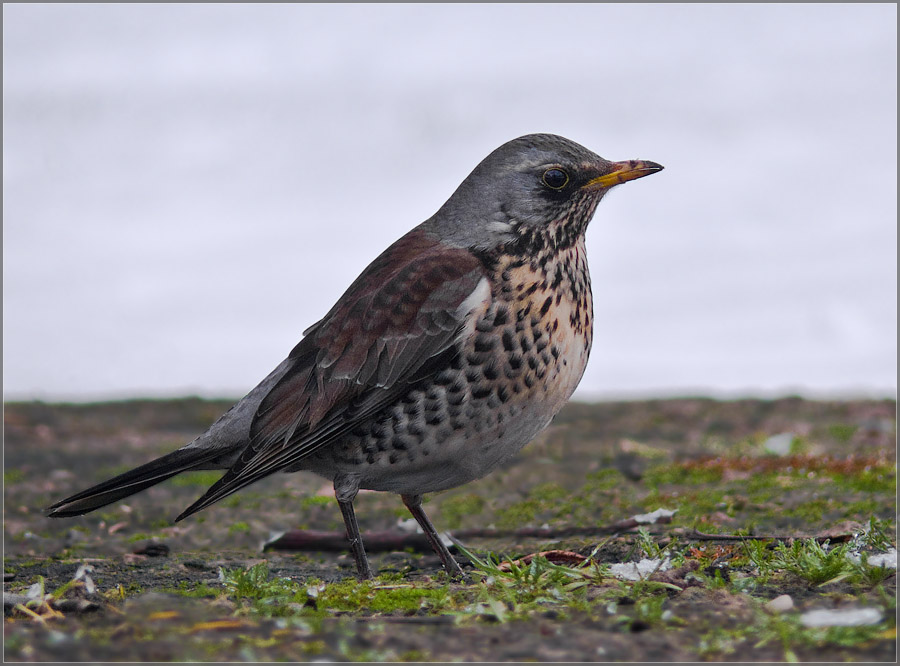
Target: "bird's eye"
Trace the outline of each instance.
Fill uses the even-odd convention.
[[[557,168],[551,168],[544,172],[542,179],[545,185],[556,190],[562,189],[569,181],[569,175],[564,171]]]

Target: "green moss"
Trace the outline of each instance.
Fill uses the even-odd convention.
[[[249,524],[243,521],[238,521],[229,526],[228,533],[230,535],[241,533],[246,533],[250,531],[250,527]]]
[[[555,483],[546,483],[537,486],[530,490],[526,499],[499,510],[496,515],[496,525],[502,529],[512,529],[528,524],[542,523],[557,518],[564,518],[568,524],[577,521],[582,516],[594,523],[598,518],[598,504],[607,504],[608,502],[598,501],[596,488],[572,492]]]
[[[679,504],[679,513],[682,517],[687,518],[709,514],[728,507],[725,501],[725,492],[721,489],[701,489],[696,491],[684,494]]]
[[[775,550],[775,556],[772,562],[773,567],[783,569],[800,577],[815,585],[820,585],[839,581],[851,575],[852,571],[851,563],[847,556],[848,544],[843,544],[829,548],[825,548],[813,539],[807,540],[796,540],[790,546],[780,543]]]
[[[569,495],[569,491],[556,483],[546,483],[537,486],[529,492],[529,497],[537,501],[550,504],[554,503],[559,500],[565,498]]]
[[[300,508],[309,508],[317,506],[331,506],[335,501],[333,497],[325,496],[312,496],[308,497],[305,497],[300,500]]]
[[[893,512],[893,507],[886,507],[884,502],[874,498],[870,498],[854,502],[844,503],[835,503],[840,510],[843,517],[855,520],[864,520],[868,517],[873,517],[887,510],[891,515]]]
[[[22,470],[18,469],[4,469],[4,485],[9,485],[20,482],[25,479],[25,474]]]
[[[784,517],[795,518],[810,522],[818,522],[822,520],[825,513],[831,509],[833,505],[832,500],[825,498],[815,498],[801,503],[794,507],[783,509],[781,513]]]
[[[853,436],[857,430],[857,426],[846,424],[835,424],[828,427],[828,431],[830,435],[842,443],[847,443]]]
[[[117,586],[116,590],[117,594],[120,594],[123,599],[127,597],[142,594],[145,590],[143,586],[135,582],[131,582],[124,585]]]
[[[368,597],[367,603],[363,607],[367,610],[379,613],[412,613],[424,608],[433,610],[444,608],[449,595],[448,591],[445,587],[430,589],[417,586],[405,586],[394,588],[374,588]]]
[[[600,491],[606,491],[618,488],[627,482],[625,478],[618,469],[607,468],[594,472],[587,474],[587,482],[581,492],[590,493]]]
[[[533,523],[536,515],[541,508],[541,504],[538,500],[527,499],[497,511],[496,518],[496,524],[499,529],[512,529]]]
[[[135,534],[131,536],[127,539],[127,543],[136,543],[141,541],[150,540],[156,537],[156,535],[141,532]]]
[[[812,448],[810,443],[805,437],[795,436],[792,440],[790,445],[789,452],[792,455],[800,455],[808,453]]]
[[[831,645],[843,647],[851,647],[870,642],[882,635],[885,629],[883,624],[853,627],[830,627],[824,630],[808,631],[810,641],[822,645]]]
[[[159,592],[192,598],[214,598],[224,594],[225,590],[221,587],[213,587],[203,583],[195,584],[188,581],[181,581],[177,586],[161,588]]]
[[[222,506],[230,508],[255,509],[259,508],[262,504],[262,497],[257,493],[252,493],[242,492],[228,497],[221,501]]]
[[[443,586],[402,584],[349,580],[323,585],[310,581],[302,584],[290,579],[273,579],[269,577],[267,566],[263,563],[247,570],[227,571],[223,573],[225,588],[238,602],[248,600],[254,613],[266,616],[302,615],[323,617],[335,613],[393,613],[409,614],[425,609],[432,611],[444,609],[450,601],[449,587]]]
[[[705,659],[713,659],[768,646],[773,644],[778,646],[782,654],[781,660],[791,662],[798,661],[797,652],[802,650],[859,646],[884,636],[885,624],[857,627],[836,627],[811,629],[801,625],[797,614],[772,614],[762,609],[763,601],[758,599],[753,619],[736,627],[725,627],[718,625],[700,629],[702,633],[698,642],[698,654]]]
[[[211,470],[207,471],[193,471],[183,473],[171,479],[172,485],[176,487],[199,487],[206,488],[214,484],[221,478],[223,472],[216,470]]]
[[[480,496],[472,493],[448,498],[441,503],[440,509],[443,522],[447,529],[458,529],[462,524],[464,517],[478,515],[484,510],[485,504],[485,500]]]
[[[430,660],[426,652],[418,650],[412,650],[403,653],[398,656],[398,661],[409,663],[430,661]]]
[[[32,557],[25,557],[20,559],[16,558],[11,559],[7,558],[4,563],[4,569],[6,573],[17,573],[27,568],[46,565],[46,560]]]
[[[896,545],[896,525],[894,519],[887,519],[883,520],[873,516],[869,520],[861,539],[863,545],[877,551],[884,551],[891,547]]]
[[[773,496],[784,492],[784,486],[779,481],[779,477],[786,478],[791,478],[790,474],[771,472],[759,472],[753,474],[747,479],[743,481],[743,486],[745,490],[750,496],[751,502],[764,501],[770,500]]]
[[[896,474],[894,469],[886,466],[879,466],[856,474],[847,476],[838,474],[831,476],[837,486],[851,490],[863,492],[896,494]]]
[[[672,484],[700,485],[701,484],[719,482],[723,478],[721,469],[708,469],[689,467],[682,464],[667,464],[653,467],[646,472],[644,478],[645,483],[651,487],[657,487],[661,485]]]

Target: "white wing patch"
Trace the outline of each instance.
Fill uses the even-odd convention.
[[[458,318],[464,319],[480,305],[486,304],[490,299],[491,292],[487,277],[482,277],[471,294],[464,300],[459,305],[456,312]]]

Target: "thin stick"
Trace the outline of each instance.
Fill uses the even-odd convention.
[[[482,529],[480,528],[454,531],[453,536],[459,539],[498,539],[511,538],[518,539],[531,538],[551,540],[579,536],[591,537],[629,531],[648,524],[630,518],[607,526],[546,528],[523,528],[515,530]],[[264,550],[316,551],[343,552],[347,550],[347,537],[342,533],[307,530],[291,530],[265,543]],[[368,552],[389,552],[411,548],[418,551],[427,552],[433,549],[423,533],[403,533],[395,531],[381,531],[379,532],[366,532],[362,536]],[[671,518],[664,516],[657,519],[656,524],[670,523]]]

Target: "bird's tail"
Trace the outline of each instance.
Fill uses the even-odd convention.
[[[71,517],[87,513],[139,492],[182,472],[197,468],[222,454],[221,450],[195,447],[184,447],[83,491],[54,504],[46,509],[48,517]]]

